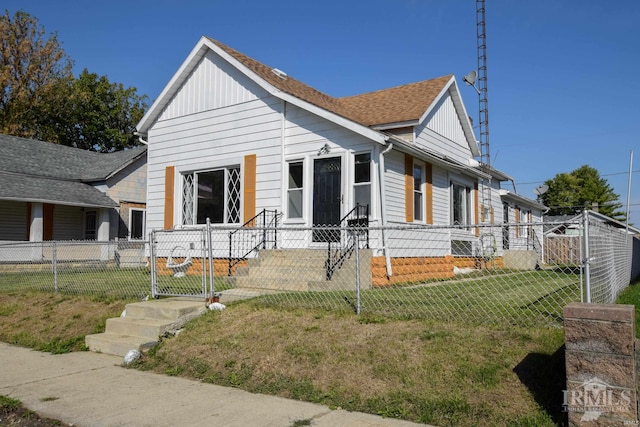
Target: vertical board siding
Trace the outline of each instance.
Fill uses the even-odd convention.
[[[462,125],[449,94],[447,94],[436,106],[422,124],[416,127],[416,144],[448,156],[464,164],[468,164],[468,160],[472,158],[471,150],[464,134]]]
[[[203,58],[183,84],[171,101],[165,108],[159,119],[161,121],[246,102],[257,99],[258,86],[248,78],[220,58],[213,52],[209,52]]]
[[[165,169],[164,192],[164,229],[172,229],[174,222],[174,195],[175,191],[174,187],[175,177],[175,166],[167,166]]]
[[[450,140],[460,144],[466,144],[466,138],[456,109],[449,93],[447,93],[437,104],[425,121],[426,127],[434,131]]]
[[[433,224],[433,217],[434,219],[433,210],[433,166],[431,163],[425,162],[425,220],[427,224]]]
[[[23,241],[28,240],[28,228],[30,220],[28,213],[27,202],[0,201],[0,218],[3,218],[0,222],[0,241]]]
[[[243,186],[244,216],[243,223],[246,223],[256,215],[256,166],[257,166],[255,153],[250,155],[246,155],[244,159],[244,188]]]
[[[405,196],[405,221],[409,223],[414,221],[414,200],[413,196],[414,188],[413,169],[414,165],[412,156],[408,154],[405,154],[405,190],[404,188]]]

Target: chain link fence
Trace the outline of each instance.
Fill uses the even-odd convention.
[[[150,273],[148,253],[148,241],[112,241],[108,242],[86,241],[46,241],[44,242],[24,242],[0,243],[0,290],[29,290],[50,291],[71,294],[85,294],[106,295],[121,298],[142,298],[150,294]]]
[[[202,227],[150,232],[150,241],[132,242],[52,242],[0,244],[0,288],[36,289],[72,293],[98,293],[131,297],[191,296],[204,297],[221,294],[230,299],[256,295],[263,304],[296,309],[315,308],[353,312],[363,315],[495,323],[562,325],[562,307],[573,301],[611,303],[632,279],[633,238],[623,230],[586,217],[558,223],[522,223],[469,226],[370,226],[365,222],[353,221],[342,227],[292,227],[288,226]]]

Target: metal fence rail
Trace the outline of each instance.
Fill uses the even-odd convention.
[[[234,246],[230,254],[229,236],[239,227],[211,226],[151,232],[149,242],[53,242],[0,244],[0,289],[35,289],[72,293],[97,293],[133,297],[173,295],[207,296],[216,292],[260,294],[262,303],[282,307],[353,311],[360,314],[491,323],[561,325],[563,307],[572,301],[612,302],[631,280],[633,238],[621,230],[585,217],[581,220],[559,224],[551,233],[544,234],[539,223],[466,226],[436,226],[430,225],[374,227],[360,221],[343,227],[294,227],[283,225],[277,227],[277,240],[268,239],[256,246],[263,236],[276,234],[275,227],[250,224],[241,229],[247,248]],[[335,253],[345,254],[339,263],[335,263]],[[229,259],[234,259],[233,268],[229,268]]]

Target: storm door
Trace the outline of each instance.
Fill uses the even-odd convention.
[[[316,230],[315,226],[334,226],[339,227],[341,215],[341,157],[314,159],[313,196],[313,242],[336,242],[340,241],[340,230]]]

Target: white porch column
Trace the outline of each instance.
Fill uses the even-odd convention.
[[[98,212],[97,237],[97,242],[109,242],[110,220],[110,210],[106,208],[100,208]],[[110,254],[109,245],[105,244],[101,244],[101,260],[105,260],[105,261],[110,259]]]

